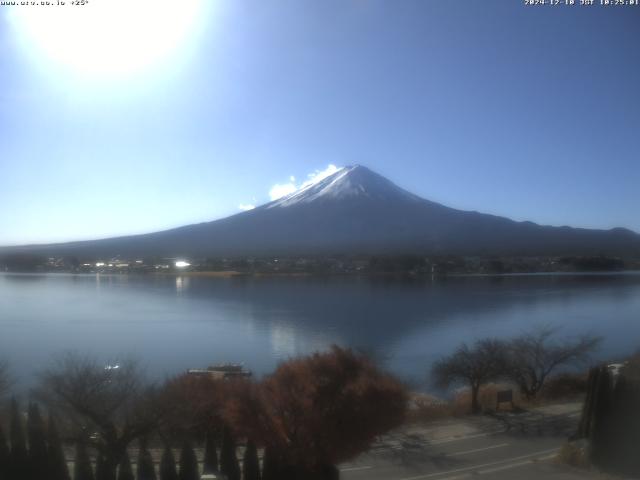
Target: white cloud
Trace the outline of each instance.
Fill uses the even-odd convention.
[[[303,183],[299,188],[301,189],[316,183],[333,174],[340,170],[337,166],[333,164],[329,164],[324,170],[317,170],[307,176],[308,180]]]
[[[314,172],[307,175],[307,180],[297,186],[294,175],[289,177],[290,183],[276,184],[272,186],[269,192],[270,199],[273,201],[278,199],[314,184],[335,173],[341,169],[333,164],[329,164],[324,170],[315,170]]]
[[[239,207],[238,208],[243,211],[247,211],[251,210],[255,208],[255,205],[249,204],[241,204],[237,206]]]
[[[294,183],[287,183],[285,184],[276,184],[272,186],[269,192],[270,199],[273,201],[290,194],[296,191],[298,189]]]

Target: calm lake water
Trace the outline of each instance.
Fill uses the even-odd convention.
[[[131,355],[141,360],[150,374],[157,377],[219,362],[241,362],[258,374],[271,372],[280,360],[326,348],[333,344],[362,348],[386,358],[388,369],[424,388],[430,363],[462,342],[486,336],[510,336],[535,325],[548,324],[560,327],[564,336],[590,332],[606,337],[598,356],[612,359],[640,348],[640,273],[603,275],[542,275],[429,279],[410,281],[350,278],[216,278],[50,274],[40,275],[0,274],[0,357],[10,360],[13,373],[25,387],[36,372],[47,367],[55,353],[70,350],[94,353],[106,360]]]

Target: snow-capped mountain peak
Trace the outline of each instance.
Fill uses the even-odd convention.
[[[320,201],[340,200],[358,197],[390,201],[399,199],[417,201],[421,199],[397,186],[390,181],[365,167],[360,165],[354,165],[341,168],[333,174],[292,193],[282,198],[265,205],[266,208],[290,207],[294,205],[303,204]]]

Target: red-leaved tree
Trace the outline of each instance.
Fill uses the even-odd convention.
[[[226,410],[227,419],[237,432],[268,448],[275,458],[271,458],[277,465],[279,479],[314,479],[337,478],[336,464],[350,459],[367,450],[376,437],[401,424],[404,418],[408,397],[405,387],[390,375],[383,372],[363,355],[334,346],[331,351],[291,360],[281,364],[274,373],[259,384],[238,384],[235,393]]]

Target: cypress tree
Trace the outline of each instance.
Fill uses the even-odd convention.
[[[160,480],[179,480],[174,457],[171,447],[167,446],[164,451],[161,458],[160,469]]]
[[[611,414],[607,420],[610,425],[610,430],[615,436],[616,448],[610,449],[610,454],[609,463],[616,466],[616,470],[624,469],[625,463],[625,450],[628,444],[627,431],[628,422],[631,417],[625,410],[625,402],[627,394],[626,382],[624,376],[620,375],[615,383],[612,393]]]
[[[340,480],[340,472],[338,468],[334,465],[326,465],[320,468],[319,473],[320,478],[327,480]]]
[[[630,421],[628,427],[632,433],[632,437],[630,445],[635,445],[636,451],[635,455],[632,457],[634,461],[633,471],[640,472],[640,458],[638,445],[640,445],[640,412],[637,407],[640,403],[640,378],[637,378],[634,388],[633,396],[630,400],[632,401],[633,405]]]
[[[610,431],[615,437],[615,447],[610,449],[609,465],[618,473],[627,476],[637,475],[640,471],[640,464],[637,451],[640,439],[638,419],[639,415],[638,410],[639,400],[638,387],[623,374],[619,374],[613,393],[610,424]]]
[[[264,452],[262,470],[262,480],[280,480],[280,472],[279,461],[272,448],[266,447]]]
[[[243,459],[243,480],[260,480],[260,473],[259,462],[256,445],[250,440],[248,440]]]
[[[152,457],[147,447],[146,439],[141,439],[139,446],[139,452],[137,470],[137,480],[156,480],[156,474]]]
[[[68,467],[62,443],[59,436],[56,424],[52,416],[49,415],[47,432],[48,454],[47,452],[49,473],[48,478],[51,480],[70,480]]]
[[[185,440],[182,447],[180,458],[180,463],[179,480],[199,480],[199,471],[197,458],[189,440]]]
[[[130,458],[128,452],[125,451],[124,455],[122,457],[120,464],[119,464],[117,480],[135,480],[131,464]]]
[[[48,460],[47,447],[45,435],[45,427],[37,404],[31,403],[28,410],[27,429],[27,433],[29,448],[28,457],[30,478],[37,480],[44,478],[48,478]]]
[[[218,472],[218,460],[216,447],[215,442],[215,435],[210,430],[206,435],[205,443],[204,464],[203,469],[203,473],[214,473]]]
[[[78,442],[76,445],[75,461],[74,468],[74,480],[94,480],[94,476],[91,463],[86,447],[83,442]]]
[[[588,438],[590,434],[591,422],[592,421],[595,398],[595,394],[598,384],[598,377],[600,369],[596,367],[590,369],[587,384],[587,391],[578,428],[577,438]]]
[[[117,476],[117,472],[118,462],[114,460],[113,456],[107,455],[100,453],[96,461],[96,470],[95,474],[96,480],[116,480]]]
[[[223,429],[223,434],[220,458],[220,469],[221,473],[227,476],[228,480],[240,480],[240,471],[236,454],[236,446],[230,429],[226,425]]]
[[[10,451],[7,445],[5,435],[1,425],[0,426],[0,480],[8,480],[8,468],[10,456]]]
[[[592,462],[599,467],[607,467],[609,462],[609,449],[615,438],[611,438],[609,416],[611,412],[611,398],[612,394],[611,377],[608,371],[607,367],[602,367],[598,377],[598,384],[595,393],[593,412],[590,429],[590,457]]]
[[[9,479],[24,479],[28,478],[29,472],[28,454],[26,445],[26,441],[22,418],[19,409],[18,403],[14,397],[11,406],[10,437],[11,447],[9,465]]]
[[[105,460],[103,454],[99,452],[96,457],[95,466],[95,480],[108,480],[107,468]]]
[[[632,462],[631,470],[629,471],[640,472],[640,448],[638,447],[640,444],[640,412],[638,408],[640,404],[640,374],[634,379],[628,380],[633,383],[630,387],[630,395],[626,400],[627,406],[626,410],[628,414],[628,419],[627,428],[630,437],[628,441],[629,457]],[[632,453],[631,449],[635,449],[635,452]]]

